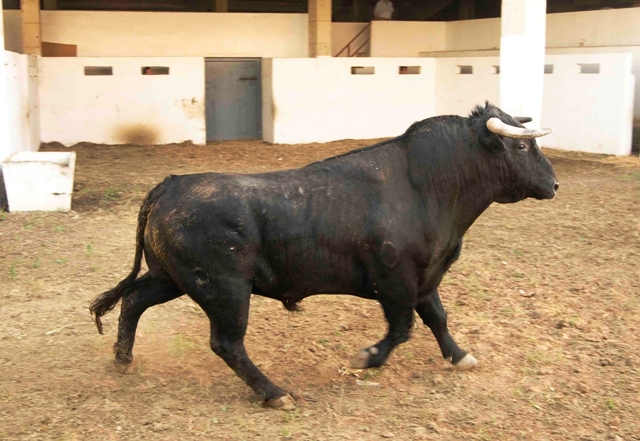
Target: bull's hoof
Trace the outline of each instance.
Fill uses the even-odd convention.
[[[131,366],[133,360],[133,356],[128,356],[117,352],[114,361],[114,365],[117,371],[123,374],[127,373]]]
[[[293,410],[297,407],[295,401],[291,395],[288,394],[281,397],[273,398],[269,400],[265,403],[265,406],[280,410]]]
[[[370,367],[370,362],[371,356],[379,354],[379,349],[373,345],[372,347],[360,350],[355,355],[350,358],[350,367],[353,369],[365,369]]]
[[[125,374],[130,370],[131,366],[131,362],[125,363],[120,362],[116,359],[114,362],[115,369],[121,374]]]
[[[468,353],[460,360],[456,363],[454,364],[457,368],[464,369],[468,369],[474,367],[478,363],[476,359],[472,354]]]

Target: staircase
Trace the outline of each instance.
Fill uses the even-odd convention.
[[[364,27],[334,56],[337,57],[366,57],[370,56],[370,51],[369,47],[371,38],[371,23],[369,23]]]

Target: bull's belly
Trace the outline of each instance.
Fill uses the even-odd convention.
[[[316,294],[349,294],[363,296],[367,296],[367,282],[368,274],[364,267],[352,253],[333,253],[315,248],[308,253],[288,254],[279,254],[272,253],[260,256],[257,262],[254,281],[254,293],[278,299],[287,299],[302,298]]]
[[[263,294],[276,298],[289,298],[298,297],[302,298],[316,294],[364,294],[365,288],[361,275],[353,272],[349,273],[343,268],[338,269],[313,267],[303,268],[298,267],[294,270],[287,268],[260,274],[254,279],[254,293]]]

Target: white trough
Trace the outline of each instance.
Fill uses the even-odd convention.
[[[8,157],[2,164],[2,168],[10,212],[25,211],[69,211],[71,207],[76,156],[76,152],[18,152]]]

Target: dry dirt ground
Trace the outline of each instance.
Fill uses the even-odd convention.
[[[548,151],[562,186],[556,200],[492,206],[469,231],[461,258],[444,281],[441,291],[453,336],[480,360],[472,371],[458,371],[443,361],[431,332],[416,322],[412,339],[394,352],[385,367],[364,372],[347,369],[349,356],[382,338],[386,327],[377,303],[344,296],[317,296],[303,301],[306,313],[291,315],[277,302],[254,296],[246,342],[250,356],[273,380],[298,395],[298,410],[287,412],[264,409],[258,399],[208,347],[208,322],[187,296],[147,311],[139,325],[132,369],[124,376],[113,368],[111,348],[114,342],[119,308],[105,318],[105,336],[99,336],[86,308],[95,295],[114,286],[132,267],[137,209],[146,191],[167,175],[209,171],[253,172],[293,167],[371,143],[358,141],[292,146],[274,146],[255,141],[214,143],[206,146],[120,147],[77,145],[78,160],[72,213],[1,214],[0,225],[0,440],[287,440],[420,440],[640,440],[640,160]],[[366,380],[378,385],[360,386],[356,380]]]

